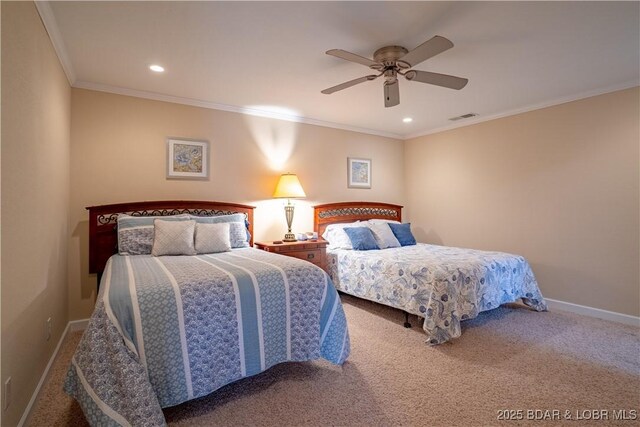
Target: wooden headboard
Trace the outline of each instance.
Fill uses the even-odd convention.
[[[374,202],[342,202],[338,203],[334,203],[318,205],[314,207],[314,231],[317,231],[319,236],[323,234],[327,225],[338,223],[353,222],[358,220],[383,219],[401,221],[401,210],[403,206],[393,204]]]
[[[253,246],[253,206],[232,203],[209,201],[145,201],[137,202],[95,206],[85,208],[89,211],[89,274],[97,273],[99,279],[109,258],[118,251],[117,226],[117,217],[119,213],[135,216],[166,216],[186,213],[201,216],[227,215],[237,213],[242,213],[246,215],[248,222],[248,229],[251,234],[250,246]]]

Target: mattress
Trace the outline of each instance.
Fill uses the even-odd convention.
[[[338,294],[326,273],[311,263],[250,248],[212,255],[155,257],[148,255],[126,256],[115,255],[108,261],[94,312],[72,359],[65,383],[65,391],[77,399],[91,425],[165,425],[162,408],[206,395],[227,384],[261,372],[278,363],[289,361],[305,361],[323,358],[335,364],[342,364],[350,353],[350,343],[346,320]]]
[[[362,298],[397,308],[424,318],[424,329],[427,335],[427,343],[439,344],[461,336],[460,322],[475,317],[481,312],[495,308],[502,304],[521,300],[528,306],[538,311],[545,311],[547,307],[528,262],[521,256],[510,254],[425,244],[366,251],[335,249],[327,252],[329,274],[338,290]]]

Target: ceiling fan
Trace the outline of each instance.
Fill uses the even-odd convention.
[[[359,63],[379,72],[379,74],[367,75],[320,91],[324,94],[330,94],[364,82],[373,80],[381,76],[385,77],[384,88],[385,107],[392,107],[399,104],[399,95],[398,74],[403,76],[408,80],[459,90],[466,86],[468,79],[442,74],[410,69],[420,63],[453,47],[453,43],[445,37],[436,36],[410,51],[401,46],[387,46],[374,51],[373,60],[341,49],[332,49],[325,53],[349,61]]]

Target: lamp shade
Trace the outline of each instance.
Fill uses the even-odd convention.
[[[273,195],[274,198],[302,198],[307,197],[296,174],[287,173],[282,175],[279,180]]]

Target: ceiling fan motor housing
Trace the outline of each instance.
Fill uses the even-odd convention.
[[[403,61],[398,60],[408,53],[407,49],[401,46],[387,46],[379,49],[374,52],[374,61],[383,65],[384,68],[391,67],[397,67],[401,69],[406,69],[410,68],[410,64]],[[381,67],[370,66],[372,68],[377,69],[381,69]]]

